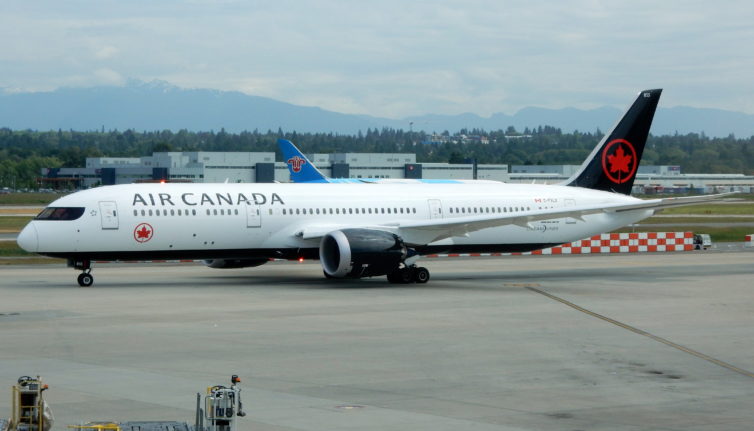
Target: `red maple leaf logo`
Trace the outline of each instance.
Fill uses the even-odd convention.
[[[614,139],[605,146],[602,155],[602,164],[603,172],[608,179],[617,184],[622,184],[632,179],[637,169],[638,162],[636,151],[631,143],[624,139]]]
[[[151,231],[146,228],[146,226],[142,226],[142,228],[136,232],[137,234],[137,238],[148,238],[151,232]]]
[[[306,164],[306,160],[298,156],[294,156],[286,161],[286,163],[290,165],[294,173],[298,173],[301,169],[304,164]]]
[[[610,172],[615,172],[622,171],[620,172],[630,173],[629,163],[630,165],[632,158],[630,155],[625,155],[623,149],[620,145],[613,155],[608,155],[608,161],[610,164]]]
[[[135,229],[133,234],[134,238],[137,242],[142,243],[149,241],[152,237],[154,232],[152,226],[147,223],[142,223],[137,225]]]

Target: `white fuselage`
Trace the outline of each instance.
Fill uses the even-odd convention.
[[[301,232],[312,226],[336,229],[355,227],[375,227],[419,220],[456,218],[548,210],[561,211],[567,206],[625,204],[636,203],[637,199],[625,195],[567,186],[491,183],[467,184],[140,184],[107,186],[75,193],[55,201],[49,207],[84,208],[83,215],[75,220],[33,220],[19,236],[19,244],[29,251],[61,257],[80,257],[103,260],[173,258],[240,258],[252,255],[291,258],[298,256],[317,257],[318,239],[305,239]],[[448,251],[524,251],[572,241],[618,228],[650,216],[653,210],[636,210],[616,213],[608,212],[587,215],[581,220],[561,218],[531,223],[527,226],[511,225],[487,228],[427,244],[414,244],[421,254]]]

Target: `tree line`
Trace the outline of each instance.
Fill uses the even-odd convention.
[[[139,157],[167,151],[261,151],[276,152],[280,161],[277,138],[289,139],[307,153],[358,152],[407,152],[416,154],[418,162],[440,162],[461,163],[475,160],[481,164],[580,164],[604,135],[601,131],[565,133],[556,127],[539,127],[518,132],[510,126],[507,130],[486,131],[477,129],[463,130],[456,134],[445,132],[438,139],[422,132],[414,132],[397,129],[372,129],[353,135],[325,133],[303,133],[279,131],[228,133],[223,130],[206,132],[174,131],[41,131],[0,129],[0,187],[34,188],[41,168],[84,167],[86,157]],[[754,137],[740,139],[732,135],[724,138],[713,138],[700,134],[650,136],[642,161],[646,165],[680,165],[684,173],[731,173],[754,174]],[[488,141],[480,142],[479,136],[485,136]]]

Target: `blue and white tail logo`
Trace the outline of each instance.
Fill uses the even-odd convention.
[[[292,142],[283,139],[279,139],[278,144],[283,156],[283,159],[288,166],[291,181],[295,183],[316,182],[330,182],[306,157]]]
[[[294,157],[288,159],[286,162],[294,173],[298,173],[301,171],[303,164],[304,166],[307,162],[306,160],[298,156],[294,156]]]

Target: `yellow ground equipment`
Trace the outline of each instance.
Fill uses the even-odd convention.
[[[208,387],[203,410],[197,408],[197,423],[194,425],[197,430],[204,429],[207,431],[235,431],[235,416],[243,417],[245,414],[242,409],[241,394],[241,389],[236,385],[242,381],[236,374],[231,377],[231,387],[219,386]],[[203,423],[203,420],[206,420],[206,428]]]
[[[47,390],[48,386],[44,384],[39,376],[35,378],[27,376],[23,376],[18,379],[17,384],[12,387],[12,407],[11,416],[8,426],[8,431],[49,431],[53,423],[52,413],[43,398],[43,391]]]
[[[241,380],[237,375],[232,375],[230,387],[218,385],[207,388],[203,405],[201,393],[197,393],[195,423],[192,427],[187,422],[167,421],[127,421],[123,422],[105,421],[90,422],[67,426],[72,431],[236,431],[235,418],[246,416],[242,409],[241,390],[238,386]],[[8,420],[0,419],[0,431],[50,431],[53,423],[51,411],[41,395],[48,387],[44,385],[40,377],[33,378],[23,375],[13,387],[12,417]]]

